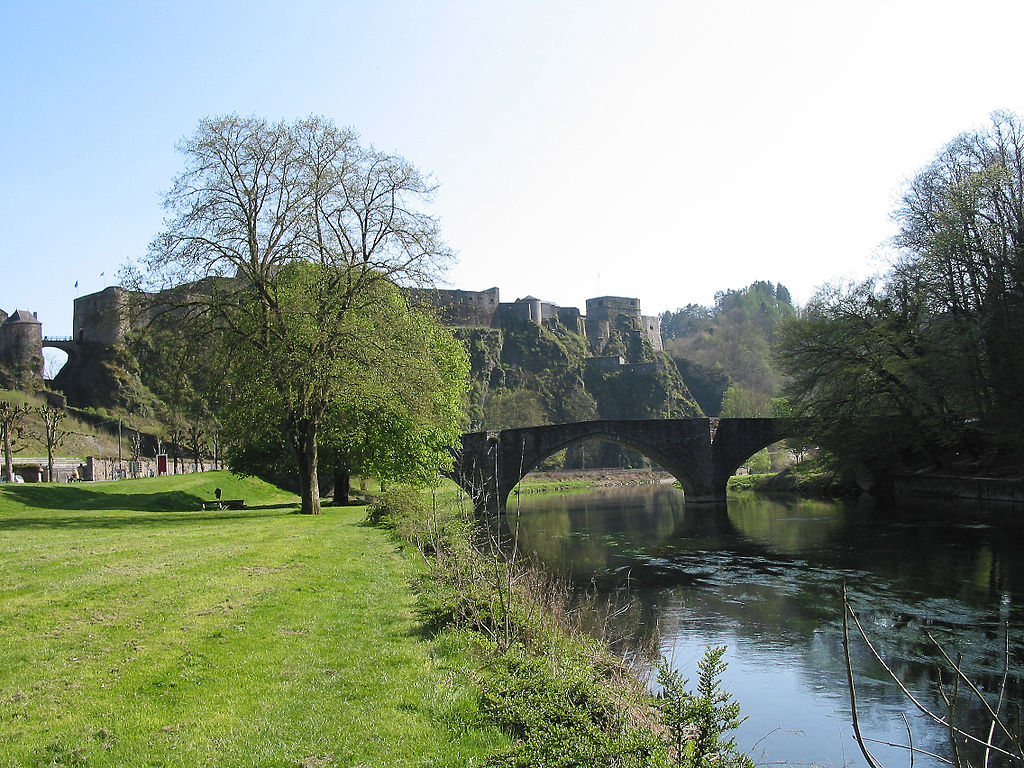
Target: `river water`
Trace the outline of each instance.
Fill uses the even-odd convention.
[[[682,494],[670,485],[651,485],[558,495],[512,497],[508,522],[518,533],[521,549],[583,589],[613,592],[613,599],[627,608],[604,621],[605,633],[638,659],[662,656],[693,681],[705,646],[727,645],[724,687],[735,696],[747,718],[737,733],[737,743],[758,762],[832,766],[865,765],[853,736],[842,640],[842,586],[846,583],[852,605],[887,663],[928,708],[945,713],[937,688],[939,656],[925,634],[930,632],[987,692],[999,688],[1006,646],[1003,625],[1009,626],[1011,699],[1020,700],[1021,680],[1013,674],[1024,655],[1024,558],[1020,557],[1024,534],[1024,510],[926,504],[885,508],[867,499],[853,503],[730,497],[726,511],[684,505]],[[915,747],[949,757],[948,742],[941,727],[930,726],[875,660],[858,636],[852,637],[852,657],[862,732],[869,738],[905,744],[908,736],[901,712],[909,719]],[[877,745],[872,749],[887,768],[911,764],[905,751]],[[962,704],[969,722],[977,728],[980,706]],[[918,754],[914,765],[926,768],[944,763]]]

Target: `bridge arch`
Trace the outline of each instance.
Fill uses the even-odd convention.
[[[495,511],[504,507],[512,489],[547,456],[569,445],[591,439],[603,439],[630,447],[649,457],[681,482],[687,503],[724,503],[726,483],[735,469],[755,452],[785,436],[792,427],[789,421],[777,419],[700,419],[600,420],[464,434],[452,475],[471,495],[477,508]]]
[[[576,435],[560,440],[556,439],[551,446],[545,448],[531,456],[529,465],[525,464],[526,452],[521,450],[523,461],[517,471],[508,478],[509,483],[512,476],[519,475],[514,484],[509,488],[509,493],[528,475],[532,472],[548,457],[568,447],[593,440],[600,440],[616,444],[633,450],[643,455],[662,468],[676,464],[665,452],[641,440],[619,434],[612,430],[598,428],[588,434]],[[668,470],[680,483],[684,491],[692,493],[695,486],[695,481],[691,471],[686,467],[676,466],[674,471]],[[502,499],[503,505],[506,499]]]
[[[72,359],[74,352],[66,349],[61,345],[52,343],[44,339],[40,349],[43,360],[43,377],[46,381],[54,379],[61,369],[69,363]]]

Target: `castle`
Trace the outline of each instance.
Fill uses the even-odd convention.
[[[655,350],[663,350],[660,317],[642,315],[638,299],[610,296],[587,299],[585,316],[575,307],[563,307],[529,296],[510,302],[501,302],[498,287],[481,291],[446,289],[411,289],[412,303],[432,308],[442,322],[455,327],[505,328],[528,321],[549,328],[559,325],[586,338],[595,357],[601,356],[605,346],[615,332],[644,337]],[[14,387],[28,378],[42,384],[44,374],[42,348],[49,347],[61,349],[68,354],[69,360],[104,356],[102,350],[122,345],[132,329],[144,326],[149,319],[146,312],[133,308],[132,292],[118,286],[109,286],[101,291],[76,298],[74,302],[73,336],[68,338],[43,337],[41,323],[35,314],[19,309],[9,316],[0,309],[0,386]]]
[[[515,323],[533,322],[543,327],[551,327],[559,323],[569,330],[585,337],[596,355],[600,355],[615,330],[637,333],[645,336],[655,350],[663,350],[660,317],[642,315],[638,298],[608,296],[586,299],[586,316],[575,307],[564,307],[529,296],[510,302],[500,302],[499,288],[493,287],[483,291],[473,291],[446,289],[417,289],[412,292],[414,301],[433,307],[442,321],[451,326],[460,327],[486,327],[503,328]]]

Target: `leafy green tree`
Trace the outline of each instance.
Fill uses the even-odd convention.
[[[421,485],[432,481],[450,468],[452,457],[449,448],[457,443],[462,417],[462,400],[468,377],[468,361],[463,347],[448,331],[425,316],[399,307],[381,334],[387,341],[387,350],[374,361],[371,373],[345,389],[345,396],[333,403],[326,422],[324,464],[333,468],[335,483],[335,503],[348,503],[349,477],[354,473],[374,476],[384,481]]]
[[[676,765],[682,768],[753,768],[753,761],[737,749],[734,738],[727,735],[741,724],[740,705],[732,699],[732,695],[721,688],[721,677],[727,667],[722,658],[726,650],[725,645],[715,648],[708,647],[698,665],[698,681],[696,694],[688,689],[688,680],[684,678],[664,660],[658,666],[658,682],[662,688],[658,701],[662,724],[666,727]]]
[[[721,416],[725,418],[754,418],[766,416],[769,409],[768,399],[737,384],[731,384],[724,394],[721,409]]]
[[[851,467],[860,465],[880,469],[903,463],[924,460],[941,464],[945,454],[963,441],[964,415],[950,398],[956,386],[950,386],[950,373],[955,370],[955,361],[949,358],[943,334],[933,334],[913,322],[918,310],[869,281],[848,288],[828,286],[812,299],[802,316],[786,325],[777,352],[780,363],[792,378],[785,391],[794,415],[805,423],[812,438]]]
[[[278,294],[291,324],[307,324],[306,329],[290,328],[289,340],[306,338],[311,346],[292,347],[291,365],[321,379],[331,390],[325,393],[317,444],[317,477],[323,470],[335,475],[335,503],[346,503],[351,473],[371,474],[385,480],[419,483],[433,478],[452,460],[448,449],[456,441],[468,368],[465,349],[450,333],[425,315],[408,309],[402,291],[388,283],[375,283],[371,289],[377,296],[373,303],[334,318],[345,325],[330,332],[345,346],[334,351],[333,366],[320,370],[331,363],[313,352],[325,330],[321,321],[312,322],[308,310],[320,306],[322,299],[310,297],[321,269],[313,265],[292,265],[281,270]],[[232,468],[258,474],[288,471],[286,458],[300,434],[294,427],[281,397],[260,360],[236,359],[231,366],[232,398],[224,413],[224,428],[230,444],[228,453]]]
[[[236,372],[243,370],[274,395],[286,439],[297,466],[303,513],[319,514],[318,437],[335,391],[339,373],[351,360],[348,314],[373,307],[379,298],[375,285],[431,280],[450,258],[435,219],[421,210],[434,188],[430,180],[403,158],[360,145],[356,134],[319,117],[274,125],[258,118],[225,117],[203,120],[194,135],[180,144],[187,166],[163,201],[169,213],[165,230],[155,238],[140,271],[128,270],[129,283],[157,294],[148,314],[159,314],[193,334],[218,334],[222,352]],[[286,268],[298,262],[317,266],[316,273],[293,272],[283,280]],[[306,292],[300,312],[285,310],[293,301],[299,283]]]

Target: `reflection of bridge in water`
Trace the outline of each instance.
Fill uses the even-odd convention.
[[[452,476],[472,496],[476,509],[493,511],[504,507],[511,490],[546,457],[570,445],[592,439],[613,442],[636,450],[673,475],[682,485],[687,503],[725,503],[727,480],[738,467],[757,451],[787,436],[792,428],[792,422],[784,419],[760,418],[693,418],[689,419],[624,420],[603,420],[463,434],[461,453],[457,456]]]

